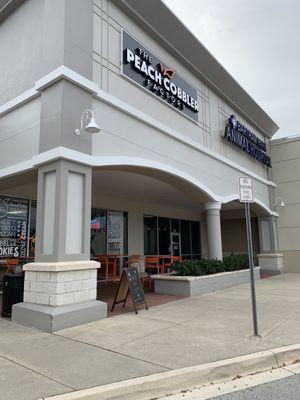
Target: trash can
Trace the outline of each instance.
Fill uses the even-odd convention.
[[[6,317],[10,317],[12,313],[12,306],[18,303],[23,302],[24,284],[24,276],[23,272],[18,274],[8,274],[4,275],[3,280],[2,306],[2,316]]]

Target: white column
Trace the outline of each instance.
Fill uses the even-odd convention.
[[[208,252],[208,259],[216,259],[221,260],[223,259],[222,252],[222,244],[221,227],[220,216],[221,202],[210,202],[205,204],[206,215],[207,225],[207,230]]]

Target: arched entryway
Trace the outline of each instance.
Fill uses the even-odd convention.
[[[173,253],[172,244],[173,240],[178,242],[180,255],[186,258],[201,257],[201,221],[204,204],[212,200],[210,196],[199,189],[196,185],[164,171],[151,168],[132,166],[93,167],[92,182],[92,223],[95,227],[99,227],[99,219],[106,225],[107,232],[101,232],[97,237],[97,229],[92,232],[91,250],[94,254],[98,249],[102,252],[106,251],[127,252],[131,254],[153,255],[162,254],[166,255]],[[111,224],[109,220],[114,220],[121,226],[121,236],[120,243],[116,244],[110,237]]]

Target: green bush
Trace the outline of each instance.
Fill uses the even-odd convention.
[[[209,260],[205,259],[195,260],[185,260],[178,262],[174,264],[173,269],[178,275],[185,276],[197,276],[214,274],[222,272],[233,271],[240,270],[248,268],[248,255],[235,255],[233,254],[224,258],[223,261],[217,260]]]

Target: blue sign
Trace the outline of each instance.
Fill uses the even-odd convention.
[[[252,157],[267,167],[271,167],[271,159],[266,153],[266,144],[263,140],[259,139],[256,135],[247,128],[236,119],[235,115],[231,115],[225,128],[224,137],[227,140],[238,147]]]

